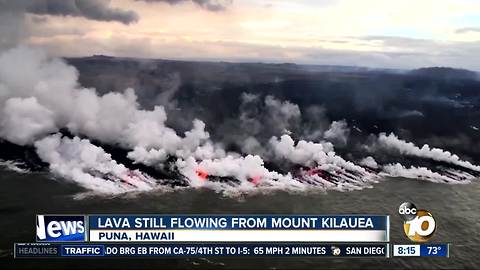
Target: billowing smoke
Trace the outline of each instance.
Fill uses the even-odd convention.
[[[475,171],[480,172],[480,166],[473,165],[473,164],[467,161],[462,160],[456,155],[438,148],[432,148],[426,144],[419,148],[415,144],[399,139],[396,135],[392,133],[388,135],[381,133],[378,138],[378,146],[387,150],[396,151],[403,155],[407,155],[430,159],[438,161],[452,164],[460,166]]]
[[[216,133],[218,138],[226,145],[235,145],[238,150],[245,154],[255,154],[260,155],[268,160],[271,156],[270,150],[267,145],[271,137],[296,132],[300,129],[302,119],[302,115],[299,106],[288,101],[284,101],[276,98],[271,95],[262,96],[258,94],[252,94],[244,91],[240,96],[240,102],[238,115],[231,117],[216,126]]]
[[[301,128],[301,133],[303,138],[307,140],[312,140],[316,141],[324,138],[324,134],[331,124],[326,115],[326,110],[323,106],[315,105],[311,105],[306,108],[303,112],[303,117],[304,121]]]
[[[425,168],[406,168],[400,164],[382,166],[371,156],[362,159],[358,165],[336,154],[334,145],[346,145],[350,131],[345,120],[333,121],[328,128],[324,128],[325,116],[323,110],[310,110],[317,113],[321,126],[315,132],[311,121],[306,127],[307,132],[303,132],[302,114],[298,105],[286,100],[280,100],[271,95],[262,96],[246,93],[242,94],[238,122],[245,131],[230,139],[238,142],[242,153],[226,150],[224,140],[220,143],[213,141],[205,123],[198,119],[193,120],[190,129],[181,134],[167,125],[167,115],[163,106],[154,106],[150,110],[140,107],[135,91],[129,88],[122,92],[111,92],[101,95],[94,89],[82,87],[78,82],[78,71],[59,59],[51,58],[42,51],[26,47],[18,47],[0,54],[0,137],[16,145],[33,145],[38,155],[55,174],[74,181],[85,188],[104,193],[116,193],[155,190],[161,187],[164,179],[156,179],[139,170],[129,169],[133,165],[141,165],[157,171],[169,171],[176,181],[183,181],[190,187],[206,187],[230,194],[277,189],[285,190],[326,189],[350,190],[364,188],[379,178],[378,171],[388,175],[424,179],[432,181],[454,183],[474,177],[469,174],[453,170],[437,173]],[[392,135],[379,134],[377,146],[398,151],[402,154],[423,157],[452,164],[479,171],[479,167],[442,150],[426,146],[419,148]],[[126,156],[131,162],[118,162],[99,145],[107,145],[125,150]],[[179,86],[175,83],[161,99],[171,101]]]
[[[163,107],[157,106],[152,110],[141,110],[137,102],[137,98],[133,89],[128,89],[123,93],[110,93],[100,96],[96,93],[95,89],[86,89],[77,85],[77,75],[76,70],[59,60],[50,58],[41,51],[22,47],[8,51],[0,56],[0,73],[1,89],[0,100],[3,110],[0,116],[0,134],[5,138],[14,143],[23,145],[31,143],[37,139],[61,128],[68,128],[72,133],[84,135],[96,140],[129,148],[162,149],[167,154],[182,156],[189,156],[194,153],[197,148],[208,141],[209,135],[204,129],[206,124],[198,120],[194,121],[192,130],[185,133],[184,137],[178,136],[174,130],[165,126],[167,117]],[[11,63],[18,63],[21,73],[11,68]]]
[[[283,135],[280,139],[273,137],[270,142],[277,157],[280,158],[287,159],[293,163],[311,167],[316,165],[331,164],[342,168],[346,168],[352,171],[357,171],[365,174],[365,170],[362,167],[358,166],[351,162],[345,160],[341,157],[335,154],[333,144],[327,142],[313,143],[315,142],[301,140],[296,143],[289,135]]]
[[[126,167],[117,163],[99,147],[93,145],[89,140],[76,138],[70,139],[52,134],[65,127],[72,133],[82,135],[98,141],[132,150],[127,156],[136,162],[152,166],[160,166],[168,157],[176,157],[179,170],[195,184],[197,170],[202,168],[217,176],[229,176],[240,180],[257,179],[253,182],[263,179],[285,179],[281,174],[270,172],[263,167],[263,160],[258,156],[250,156],[242,157],[237,154],[226,154],[221,146],[210,141],[203,122],[199,120],[193,121],[193,128],[181,136],[165,125],[167,117],[163,107],[157,106],[152,110],[143,110],[139,108],[135,93],[131,88],[122,93],[108,93],[102,96],[98,95],[94,89],[83,88],[77,84],[77,72],[60,60],[51,58],[41,51],[24,47],[19,47],[0,55],[0,64],[1,100],[3,110],[0,116],[0,135],[7,140],[20,145],[34,144],[41,159],[49,164],[52,171],[67,178],[71,178],[85,187],[102,192],[120,192],[125,190],[125,185],[119,185],[117,179],[122,179],[129,173]],[[270,117],[288,118],[292,115],[298,114],[298,108],[288,103],[283,104],[268,96],[264,102],[272,113]],[[19,63],[22,67],[22,77],[11,69],[11,63]],[[99,181],[99,175],[109,175],[111,181]],[[151,186],[138,185],[141,190]],[[184,164],[196,164],[193,168]]]
[[[316,164],[321,164],[326,163],[328,153],[332,153],[334,156],[333,149],[333,145],[329,143],[317,143],[309,142],[302,140],[296,143],[289,135],[282,135],[279,140],[277,137],[273,137],[270,141],[275,154],[278,158],[287,159],[293,163],[308,166],[312,166]]]
[[[68,160],[68,151],[74,151],[76,147],[60,147],[69,144],[64,140],[58,143],[60,138],[56,137],[48,139],[41,139],[66,127],[70,132],[84,136],[109,144],[117,145],[129,149],[134,149],[128,156],[136,161],[151,165],[158,164],[170,156],[185,158],[192,156],[198,159],[221,157],[225,156],[224,152],[210,141],[203,122],[199,120],[194,120],[192,130],[185,132],[184,136],[178,136],[174,130],[165,126],[167,117],[163,107],[157,106],[152,110],[141,110],[136,100],[136,95],[132,89],[128,89],[123,93],[109,93],[99,97],[95,90],[80,87],[77,83],[77,71],[58,59],[50,58],[42,51],[24,47],[20,47],[8,51],[0,55],[0,102],[2,109],[0,116],[0,136],[8,141],[21,145],[35,144],[42,159],[50,164],[53,171],[65,176],[70,172],[69,176],[85,186],[92,187],[93,178],[85,173],[84,160]],[[88,143],[83,140],[78,146],[84,148]],[[13,62],[23,73],[11,68]],[[100,151],[93,146],[84,151]],[[60,154],[54,156],[47,155],[49,152]],[[74,164],[78,165],[77,170],[73,170]],[[90,162],[88,168],[93,167]]]
[[[377,169],[379,166],[375,159],[373,157],[369,156],[368,156],[364,158],[359,162],[360,165],[368,167],[373,169]]]
[[[234,192],[253,191],[260,189],[299,190],[304,189],[305,185],[300,182],[294,180],[290,174],[283,175],[274,171],[270,171],[264,167],[264,161],[258,156],[248,155],[244,157],[234,155],[230,155],[223,159],[205,160],[198,162],[191,157],[185,160],[178,159],[177,165],[182,173],[190,179],[192,186],[208,186],[220,191]],[[203,173],[226,179],[230,178],[234,181],[238,181],[232,185],[232,182],[222,181],[208,181]]]
[[[350,131],[347,124],[345,120],[340,120],[342,121],[333,121],[327,131],[325,131],[324,135],[325,139],[335,142],[339,144],[343,145],[347,144],[347,142]]]
[[[263,135],[264,136],[288,133],[297,128],[301,120],[301,114],[299,106],[288,101],[281,101],[270,95],[266,96],[263,100],[259,95],[243,93],[241,97],[242,101],[240,108],[240,124],[245,128],[246,134],[253,136]]]
[[[463,172],[458,172],[452,171],[442,174],[434,172],[427,168],[423,167],[418,167],[412,166],[408,168],[398,163],[394,164],[386,165],[382,168],[384,172],[393,177],[401,177],[415,179],[420,179],[440,183],[468,183],[468,180],[474,179],[475,177],[467,173]]]
[[[88,189],[106,193],[121,193],[127,191],[144,191],[153,189],[153,180],[149,179],[138,171],[134,172],[130,171],[124,166],[113,160],[109,154],[105,153],[103,149],[91,144],[88,140],[75,137],[73,139],[65,138],[61,138],[61,134],[56,134],[44,138],[34,143],[41,159],[50,164],[50,169],[55,173],[68,179],[71,179]]]
[[[0,122],[0,135],[6,139],[17,144],[24,145],[33,143],[36,138],[57,130],[57,128],[53,116],[54,116],[53,112],[39,104],[35,97],[24,98],[24,99],[15,97],[5,101],[2,112]]]
[[[21,173],[21,174],[31,172],[27,169],[23,168],[25,164],[21,162],[9,160],[1,160],[0,158],[0,167],[4,167],[8,169],[17,173]]]

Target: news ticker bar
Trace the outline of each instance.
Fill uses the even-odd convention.
[[[449,244],[415,244],[411,245],[393,245],[393,256],[398,257],[449,257]]]
[[[181,215],[177,216],[161,215],[84,215],[71,216],[37,215],[37,242],[82,242],[86,241],[91,242],[192,242],[196,243],[209,242],[328,242],[344,243],[348,242],[367,243],[378,242],[389,242],[389,216],[373,215],[336,215],[274,216],[252,215]]]
[[[113,244],[109,243],[95,244],[65,244],[43,243],[14,243],[14,258],[61,258],[84,257],[121,257],[125,258],[134,257],[237,257],[348,257],[352,258],[357,257],[390,257],[389,244],[311,244],[298,243],[278,244],[274,243],[264,244],[249,243],[241,244],[212,243],[202,244],[179,244],[175,243],[163,244]]]

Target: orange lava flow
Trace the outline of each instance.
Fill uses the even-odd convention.
[[[199,177],[203,180],[205,180],[203,181],[207,180],[208,176],[208,173],[205,171],[200,169],[196,169],[196,172]]]
[[[261,176],[255,176],[251,178],[250,181],[252,183],[256,185],[260,182],[261,178]]]

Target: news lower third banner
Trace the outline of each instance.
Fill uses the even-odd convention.
[[[132,244],[115,244],[111,243],[99,244],[89,244],[85,243],[79,244],[37,243],[17,243],[14,248],[15,258],[57,258],[80,257],[197,257],[223,257],[227,256],[242,257],[273,257],[277,256],[296,257],[389,257],[389,244],[313,244],[299,243],[295,244],[289,243],[285,244],[271,243],[267,244],[251,243],[238,243],[226,244],[210,243],[202,244],[198,243],[190,244],[169,243],[165,244],[142,244],[138,243]]]
[[[140,257],[144,256],[159,257],[200,256],[333,256],[352,257],[389,257],[389,215],[294,215],[290,216],[252,215],[103,215],[36,215],[36,243],[15,243],[14,249],[16,258],[49,257]]]
[[[389,242],[389,216],[366,216],[359,215],[347,216],[226,216],[119,216],[101,215],[103,216],[88,216],[88,241],[93,242]]]

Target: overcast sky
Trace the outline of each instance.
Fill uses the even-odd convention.
[[[96,54],[150,58],[271,62],[288,62],[314,64],[352,65],[395,68],[414,68],[428,66],[449,66],[480,70],[480,0],[404,0],[400,1],[378,0],[173,0],[120,0],[104,1],[82,0],[52,0],[16,1],[0,0],[0,49],[20,43],[43,47],[53,54],[61,56],[86,56]]]

